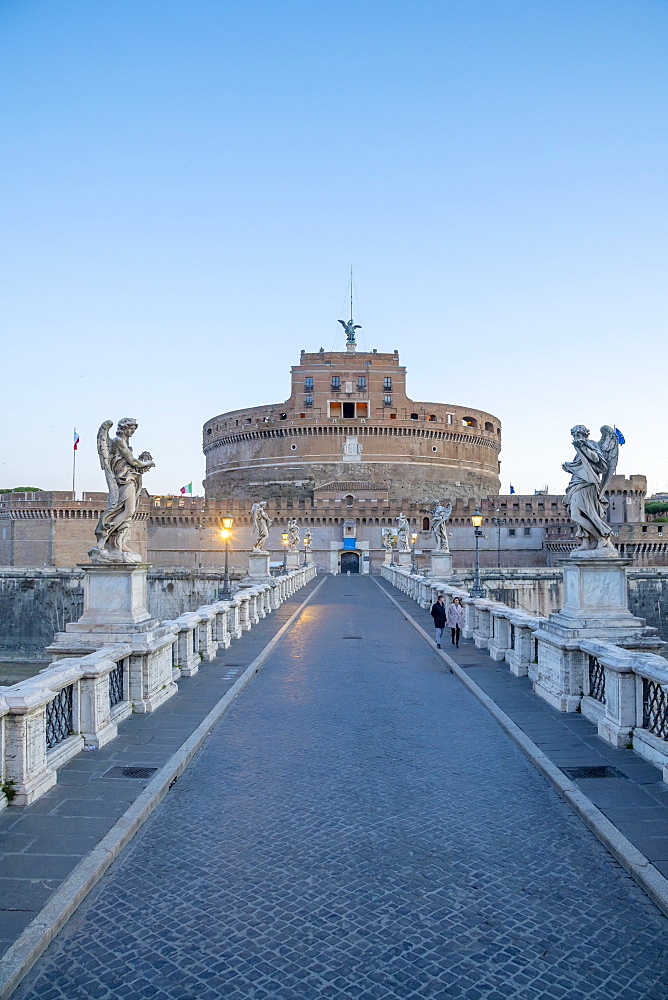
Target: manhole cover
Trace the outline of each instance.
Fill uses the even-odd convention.
[[[561,770],[573,780],[586,779],[611,778],[625,778],[626,776],[616,768],[612,766],[584,766],[582,767],[569,767],[561,768]]]
[[[102,776],[108,778],[126,778],[143,779],[151,777],[159,768],[155,767],[128,766],[114,766]]]

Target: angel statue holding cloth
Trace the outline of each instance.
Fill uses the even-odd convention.
[[[142,486],[142,474],[156,465],[147,451],[135,458],[129,440],[139,426],[135,418],[123,418],[118,423],[116,435],[113,439],[108,435],[114,421],[105,421],[98,430],[97,445],[101,466],[105,473],[109,494],[106,506],[99,519],[95,532],[97,543],[88,553],[93,563],[117,563],[134,564],[142,562],[142,557],[127,546],[127,538],[136,509]]]
[[[573,550],[573,554],[596,550],[599,555],[617,555],[617,551],[611,540],[612,528],[605,520],[608,502],[604,492],[616,470],[618,458],[619,442],[615,430],[606,424],[601,429],[601,438],[597,443],[589,440],[589,430],[582,425],[577,425],[570,430],[576,453],[573,461],[564,463],[561,467],[572,476],[566,491],[564,503],[570,508],[570,515],[577,528],[576,535],[581,541],[580,546]]]

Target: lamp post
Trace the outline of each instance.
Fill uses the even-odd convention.
[[[497,527],[498,531],[497,558],[497,568],[500,568],[501,564],[501,526],[507,524],[507,519],[496,515],[492,517],[493,524]]]
[[[231,593],[229,571],[229,541],[232,533],[231,529],[234,522],[234,517],[228,514],[220,519],[221,528],[220,529],[220,535],[225,543],[225,556],[223,586],[222,593],[224,597],[230,597]]]
[[[475,542],[475,569],[473,586],[469,592],[469,596],[474,597],[484,597],[484,591],[480,584],[479,565],[479,539],[483,533],[481,529],[483,516],[477,506],[471,518],[471,522],[474,528]]]
[[[417,568],[415,560],[415,543],[418,536],[418,532],[411,532],[412,548],[412,556],[411,573],[417,573]]]
[[[289,540],[289,536],[287,532],[283,532],[281,536],[282,543],[284,547],[283,568],[283,573],[286,574],[287,572],[287,549]]]

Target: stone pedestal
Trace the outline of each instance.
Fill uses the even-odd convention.
[[[129,667],[129,698],[134,712],[151,712],[179,690],[172,676],[172,649],[178,630],[176,625],[164,625],[150,616],[147,607],[147,565],[118,564],[84,565],[84,613],[76,623],[67,623],[65,631],[56,634],[53,643],[45,650],[55,659],[89,654],[107,644],[128,644],[130,648]]]
[[[434,550],[431,554],[431,577],[436,580],[449,578],[453,575],[452,562],[452,556],[449,552]]]
[[[286,563],[288,571],[300,568],[301,563],[301,553],[296,549],[290,550],[289,548],[286,554]]]
[[[582,630],[586,630],[589,637],[598,636],[614,641],[617,635],[622,637],[645,624],[645,620],[634,617],[628,610],[626,568],[632,561],[617,556],[601,557],[598,550],[592,550],[590,555],[586,553],[579,553],[563,561],[564,595],[564,604],[560,611],[550,615],[549,621],[569,632],[575,630],[579,636]]]
[[[84,625],[113,624],[131,624],[142,623],[151,619],[147,607],[147,565],[106,564],[102,565],[87,564],[80,567],[84,570],[84,612],[77,624]]]
[[[565,604],[559,611],[551,615],[533,635],[537,645],[535,662],[529,669],[535,692],[550,704],[562,711],[576,711],[586,690],[588,656],[579,647],[580,640],[605,639],[614,643],[642,635],[646,620],[633,616],[628,610],[627,597],[626,568],[632,562],[616,555],[604,556],[599,549],[575,554],[563,562]]]
[[[412,564],[412,553],[409,551],[395,551],[394,556],[394,560],[395,564],[404,569],[410,569]]]
[[[253,580],[264,581],[270,579],[270,571],[269,567],[270,553],[251,552],[249,556],[249,577]]]

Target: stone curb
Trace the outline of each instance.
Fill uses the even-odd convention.
[[[537,768],[597,838],[642,888],[663,913],[668,917],[668,880],[651,863],[612,823],[591,801],[533,742],[499,707],[444,650],[433,649],[448,665],[451,671],[474,695],[507,732]],[[406,619],[432,648],[432,639],[420,625],[378,581],[374,580],[380,588]]]
[[[81,861],[48,902],[8,949],[0,961],[0,1000],[5,1000],[10,996],[121,851],[130,841],[179,777],[221,717],[262,666],[287,630],[325,582],[323,578],[213,708],[190,736],[172,756],[93,850]]]

